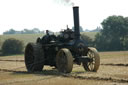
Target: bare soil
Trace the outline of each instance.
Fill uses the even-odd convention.
[[[28,73],[25,66],[24,61],[24,57],[22,56],[14,56],[0,57],[0,85],[36,85],[34,84],[41,85],[128,85],[128,51],[122,51],[118,52],[100,52],[101,60],[101,64],[99,69],[98,72],[86,72],[82,66],[79,66],[74,64],[73,70],[70,74],[66,74],[60,73],[55,69],[51,68],[53,67],[45,66],[43,71],[42,72]]]

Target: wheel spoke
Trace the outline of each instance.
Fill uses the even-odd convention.
[[[94,65],[92,63],[90,64],[91,72],[94,68]]]

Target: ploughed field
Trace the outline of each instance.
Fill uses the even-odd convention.
[[[82,66],[83,65],[79,66],[74,64],[73,71],[69,74],[59,73],[56,69],[52,69],[54,68],[48,66],[44,66],[44,70],[42,72],[28,73],[25,66],[24,61],[24,56],[22,55],[8,56],[0,57],[0,85],[36,85],[34,84],[41,85],[128,85],[128,51],[120,51],[116,52],[99,52],[101,61],[101,64],[99,69],[98,72],[86,72]]]

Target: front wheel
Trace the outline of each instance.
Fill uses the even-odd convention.
[[[71,53],[68,49],[64,48],[62,49],[57,53],[56,60],[56,64],[58,71],[65,73],[70,73],[72,71],[73,65],[73,57]]]
[[[87,62],[83,62],[83,66],[86,71],[98,72],[96,71],[99,69],[100,63],[100,57],[97,50],[94,48],[91,47],[87,49],[89,49],[89,50],[87,54],[87,56],[93,61]]]

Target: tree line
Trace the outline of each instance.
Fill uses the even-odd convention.
[[[93,44],[98,50],[103,51],[117,51],[124,50],[128,50],[128,17],[118,16],[114,15],[112,16],[107,17],[109,18],[104,19],[102,23],[101,24],[103,29],[95,36],[95,41],[93,43],[95,44]]]
[[[32,34],[45,33],[45,31],[41,31],[37,28],[33,28],[32,30],[26,29],[24,29],[20,31],[15,30],[12,28],[7,31],[3,32],[4,35],[9,34]],[[101,28],[99,27],[95,28],[97,29],[91,30],[86,30],[84,31],[83,27],[81,25],[80,28],[80,32],[96,32],[100,32]],[[74,27],[72,27],[72,30],[74,30]]]
[[[20,30],[22,31],[17,31],[12,28],[13,29],[11,29],[2,33],[5,35],[6,34],[33,34],[44,33],[44,31],[41,31],[37,28],[33,28],[32,30],[26,29]]]

